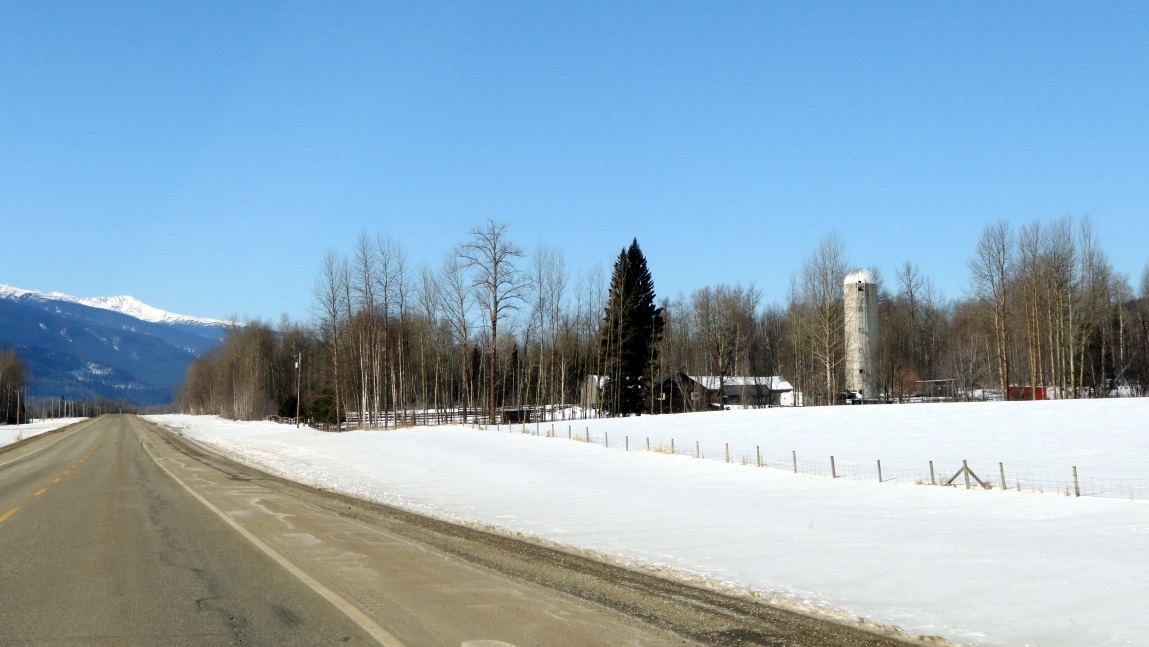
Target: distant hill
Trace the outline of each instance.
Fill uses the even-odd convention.
[[[27,364],[29,382],[28,397],[65,397],[71,399],[85,399],[96,396],[127,400],[140,406],[173,402],[175,390],[182,384],[188,366],[196,357],[220,344],[226,335],[227,322],[168,313],[126,296],[83,299],[60,293],[43,293],[0,285],[0,348],[14,347]]]

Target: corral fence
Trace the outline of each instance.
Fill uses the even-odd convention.
[[[303,426],[322,431],[341,431],[341,425],[300,418],[299,423]],[[272,415],[264,418],[265,422],[266,421],[293,426],[296,426],[296,418],[284,416]]]
[[[424,426],[476,424],[486,420],[487,413],[485,409],[478,407],[462,408],[416,409],[362,413],[355,411],[346,412],[343,424],[323,423],[308,420],[303,423],[309,426],[324,431],[343,431],[363,429],[384,429],[411,426]],[[541,406],[503,407],[497,413],[501,425],[512,424],[534,424],[546,421],[584,420],[599,418],[598,411],[578,408],[574,405],[549,405]],[[268,415],[265,420],[286,424],[295,424],[295,418]]]
[[[880,459],[865,463],[839,461],[832,455],[821,457],[801,455],[795,450],[782,454],[756,446],[752,448],[724,443],[722,448],[715,449],[712,441],[705,447],[697,440],[652,440],[649,436],[611,435],[607,432],[593,433],[589,425],[536,423],[508,425],[468,425],[473,429],[524,434],[582,442],[622,451],[642,451],[684,456],[752,467],[778,469],[806,476],[883,483],[890,482],[931,486],[1053,494],[1072,497],[1099,497],[1149,501],[1149,479],[1100,477],[1080,473],[1077,466],[1069,466],[1061,473],[1037,472],[1027,468],[1012,469],[1002,462],[982,462],[972,465],[966,460],[927,461],[917,468],[883,466]]]
[[[304,425],[318,430],[335,432],[357,430],[376,430],[415,426],[466,425],[484,424],[487,417],[486,409],[480,407],[432,409],[410,409],[394,411],[366,412],[349,411],[344,414],[344,422],[337,424],[305,419],[299,421]],[[500,425],[515,424],[540,424],[544,422],[560,422],[596,419],[601,417],[598,410],[581,407],[577,405],[558,405],[505,407],[498,409],[497,414]],[[272,415],[263,418],[267,421],[289,425],[296,425],[295,417]]]
[[[361,416],[358,412],[347,412],[345,418],[344,429],[368,428],[372,429],[385,428],[392,428],[402,426],[424,426],[449,425],[469,423],[484,415],[483,410],[476,408],[465,409],[438,409],[395,411],[368,413]]]

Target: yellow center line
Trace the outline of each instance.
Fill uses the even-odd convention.
[[[52,480],[53,483],[58,483],[62,481],[62,477],[58,477]]]
[[[19,505],[0,516],[0,523],[5,521],[21,509]]]
[[[41,489],[34,493],[34,496],[40,496],[46,492],[47,492],[48,488],[46,486],[45,488],[41,488]]]

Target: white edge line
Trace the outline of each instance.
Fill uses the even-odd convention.
[[[306,573],[268,545],[241,526],[229,516],[217,508],[167,469],[148,447],[140,431],[133,426],[134,430],[140,438],[142,446],[156,465],[197,500],[277,563],[337,608],[373,638],[386,647],[406,647],[403,643],[351,603]]]

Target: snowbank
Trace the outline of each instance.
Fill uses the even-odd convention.
[[[1002,462],[1017,472],[1067,471],[1072,465],[1099,478],[1140,478],[1149,448],[1143,421],[1149,419],[1149,399],[1111,401],[918,405],[736,411],[571,423],[574,437],[589,431],[599,445],[567,441],[566,422],[555,427],[557,438],[522,434],[451,427],[332,434],[267,423],[237,423],[209,417],[163,416],[152,418],[253,465],[309,483],[443,517],[491,525],[728,586],[902,628],[909,632],[982,645],[1149,645],[1149,502],[1061,495],[928,487],[896,474],[920,471],[930,460],[971,466]],[[845,466],[879,460],[898,480],[833,479],[738,463],[758,445],[773,464],[789,465],[792,450],[813,459],[833,455]],[[693,454],[695,447],[714,460],[622,449],[628,435],[631,449],[645,448],[645,440]],[[724,463],[726,442],[730,443],[735,464]]]
[[[59,418],[61,419],[40,420],[21,425],[0,426],[0,447],[29,437],[45,433],[83,420],[83,418]]]

